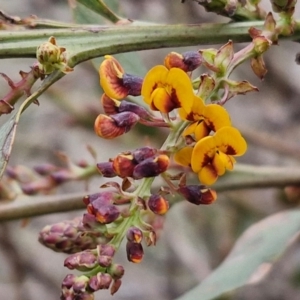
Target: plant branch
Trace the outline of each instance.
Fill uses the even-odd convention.
[[[70,57],[69,63],[71,68],[80,62],[107,54],[111,54],[148,49],[153,49],[180,46],[185,46],[211,44],[217,44],[226,42],[230,39],[236,42],[250,42],[251,38],[248,33],[249,28],[252,27],[259,29],[263,28],[263,21],[254,21],[250,22],[209,24],[173,25],[136,26],[132,25],[116,26],[82,25],[82,29],[48,29],[21,31],[0,31],[0,39],[1,43],[0,54],[0,58],[36,57],[36,48],[51,36],[53,36],[58,40],[58,44],[66,48]],[[288,37],[281,37],[288,39],[295,39],[300,38],[300,20],[296,25],[294,34]]]
[[[213,188],[220,192],[243,189],[254,188],[278,188],[293,185],[300,185],[300,168],[277,167],[267,166],[255,166],[239,164],[235,166],[235,170],[220,178]],[[25,198],[0,204],[0,222],[43,215],[47,214],[71,211],[85,208],[82,198],[88,193],[80,193],[63,195],[47,196],[38,196]],[[93,192],[87,192],[90,194]]]

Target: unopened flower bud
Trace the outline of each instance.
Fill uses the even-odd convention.
[[[138,179],[152,177],[158,176],[160,174],[164,172],[168,169],[170,160],[168,156],[163,154],[158,155],[158,156],[145,159],[145,160],[140,163],[134,168],[133,177],[134,179]]]
[[[190,72],[194,70],[200,66],[202,62],[202,58],[199,52],[197,51],[188,51],[181,54],[180,54],[176,52],[171,52],[166,56],[164,60],[164,64],[168,69],[175,68],[179,68],[186,72]]]
[[[134,242],[127,241],[126,248],[127,255],[127,259],[131,262],[136,263],[140,263],[142,260],[144,254],[142,244],[138,243],[134,243]]]
[[[157,194],[152,194],[148,200],[147,204],[150,210],[156,214],[160,215],[164,215],[169,209],[169,201],[162,196]]]
[[[116,138],[117,137],[125,133],[126,133],[134,127],[139,120],[139,116],[134,113],[130,112],[124,112],[109,116],[102,114],[100,114],[96,119],[94,125],[94,129],[97,135],[103,138],[110,139]]]
[[[80,218],[70,221],[66,221],[58,223],[53,225],[49,225],[43,228],[39,235],[39,242],[45,246],[57,252],[71,253],[75,253],[83,250],[95,248],[97,244],[97,238],[95,235],[87,233],[88,234],[83,234],[78,228],[81,222]]]
[[[63,300],[77,299],[80,300],[94,300],[94,296],[88,291],[86,291],[89,279],[88,277],[83,275],[78,277],[70,274],[68,275],[67,275],[63,281],[62,286],[62,290],[60,299]]]
[[[132,155],[134,159],[137,163],[141,163],[143,161],[148,158],[154,157],[157,154],[158,150],[154,148],[145,146],[137,149],[133,151],[132,150]]]
[[[108,224],[113,222],[119,217],[120,213],[120,212],[116,206],[112,204],[103,204],[103,202],[99,201],[94,201],[93,203],[88,205],[87,207],[88,213],[89,213],[95,216],[97,220],[98,221],[102,224]]]
[[[177,191],[188,201],[191,203],[198,205],[203,204],[205,205],[210,204],[213,202],[217,199],[217,195],[215,191],[204,186],[194,185],[186,185],[188,186],[183,186],[179,187]]]
[[[100,66],[99,70],[100,80],[100,84],[106,94],[111,98],[119,100],[126,98],[129,95],[137,96],[140,95],[141,88],[143,79],[137,76],[128,74],[124,72],[124,70],[118,61],[114,57],[107,55],[104,60]]]
[[[112,281],[112,277],[109,274],[105,273],[97,273],[97,275],[91,277],[89,281],[89,287],[94,291],[96,291],[102,289],[107,289],[109,288]]]
[[[141,243],[142,242],[143,234],[141,230],[139,228],[135,227],[130,227],[132,228],[129,228],[126,234],[126,237],[129,242],[137,243]]]
[[[86,251],[75,253],[67,257],[64,262],[64,266],[72,270],[72,269],[76,269],[80,271],[87,271],[94,268],[98,263],[97,262],[97,258],[95,254],[90,250],[86,250]]]
[[[122,265],[118,264],[111,264],[107,270],[107,272],[111,275],[114,280],[119,279],[121,279],[123,276],[125,272],[124,267]]]
[[[110,160],[109,162],[105,162],[97,163],[97,168],[102,175],[104,177],[111,178],[116,176],[116,174],[113,168],[113,164]]]
[[[132,177],[134,168],[137,164],[134,159],[134,158],[131,153],[121,153],[114,158],[112,162],[114,172],[121,178]]]
[[[66,57],[65,53],[66,49],[62,47],[58,47],[56,44],[56,40],[52,35],[47,42],[41,44],[37,49],[36,56],[39,63],[39,69],[45,74],[49,74],[58,69],[65,73],[69,73],[70,72],[74,70],[66,65]]]
[[[106,267],[106,268],[111,265],[113,257],[115,253],[115,249],[113,245],[108,244],[104,244],[102,245],[98,245],[97,248],[98,258],[98,262],[101,267]]]

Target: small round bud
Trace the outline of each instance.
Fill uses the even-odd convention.
[[[139,228],[135,227],[130,227],[132,228],[129,228],[126,234],[126,237],[129,242],[137,243],[141,243],[142,242],[143,234],[141,230]]]
[[[113,257],[115,253],[115,249],[113,245],[107,244],[102,244],[104,245],[99,245],[97,246],[98,258],[98,262],[101,267],[105,267],[106,268],[110,266],[112,262]]]
[[[128,241],[126,245],[127,259],[131,262],[136,263],[140,263],[142,260],[144,254],[142,245],[140,243],[136,243]]]
[[[156,214],[160,215],[164,215],[169,209],[169,202],[165,198],[160,195],[156,194],[152,194],[148,200],[147,204],[150,210]]]
[[[112,264],[112,266],[111,264],[107,270],[107,272],[111,275],[114,280],[121,279],[123,276],[125,272],[124,267],[122,265],[118,264]]]

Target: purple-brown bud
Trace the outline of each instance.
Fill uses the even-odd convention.
[[[122,100],[119,106],[119,112],[131,112],[136,114],[141,118],[146,119],[151,118],[151,116],[149,112],[143,107],[137,104]]]
[[[128,261],[135,263],[139,263],[142,261],[144,253],[143,250],[142,244],[133,242],[127,241],[126,247],[127,257]]]
[[[147,204],[150,210],[156,214],[160,215],[164,215],[169,209],[169,201],[162,196],[157,194],[152,194],[148,200]]]
[[[95,121],[94,125],[94,129],[97,135],[103,138],[112,139],[117,137],[126,133],[134,127],[139,120],[139,116],[134,113],[130,112],[123,112],[113,115],[109,116],[102,114],[98,115]]]
[[[112,282],[112,278],[109,274],[105,273],[97,273],[97,275],[91,277],[89,281],[89,287],[94,291],[96,291],[102,289],[109,289],[111,282]]]
[[[163,154],[158,155],[158,156],[145,159],[145,160],[140,163],[134,168],[133,177],[134,179],[138,179],[152,177],[158,176],[160,174],[164,172],[168,169],[170,161],[168,156]]]
[[[64,262],[64,266],[72,270],[72,269],[76,269],[80,271],[87,271],[94,268],[98,264],[97,261],[97,256],[90,250],[86,250],[86,251],[75,253],[67,257]]]
[[[202,204],[207,205],[212,203],[217,199],[217,195],[216,191],[213,190],[200,185],[189,185],[185,186],[182,186],[178,188],[177,192],[182,195],[185,199],[191,203],[198,205]]]
[[[96,236],[92,234],[88,233],[84,234],[78,228],[81,222],[80,218],[70,221],[66,221],[58,223],[53,225],[49,225],[43,228],[39,235],[39,242],[45,246],[57,252],[72,253],[76,253],[83,250],[95,248],[98,242]]]
[[[83,275],[78,277],[74,275],[70,274],[64,278],[64,279],[62,283],[62,290],[60,299],[63,300],[77,299],[80,300],[94,300],[94,296],[88,291],[87,291],[89,278],[88,277]]]
[[[143,238],[143,234],[142,232],[139,228],[135,227],[130,227],[132,228],[129,228],[126,234],[126,237],[129,242],[137,243],[141,243]]]
[[[113,245],[107,244],[102,244],[104,245],[99,245],[97,246],[98,260],[99,265],[106,268],[111,265],[113,257],[115,253],[115,249]]]
[[[164,60],[164,64],[168,69],[175,68],[179,68],[186,72],[190,72],[194,70],[200,66],[202,62],[202,57],[198,51],[188,51],[181,54],[180,54],[176,52],[171,52],[166,56]]]
[[[117,176],[113,168],[113,164],[110,160],[109,162],[105,162],[97,163],[97,168],[102,175],[103,177],[110,178]]]
[[[156,155],[158,151],[157,149],[150,147],[145,146],[137,149],[132,152],[132,155],[134,159],[137,163],[141,163],[143,161],[148,158],[150,158]]]

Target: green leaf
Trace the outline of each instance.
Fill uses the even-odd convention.
[[[110,0],[110,5],[111,9],[101,0],[77,0],[78,3],[80,3],[94,12],[100,15],[106,19],[111,21],[111,22],[115,23],[121,20],[122,18],[116,15],[113,11],[116,11],[118,6],[118,2],[116,1]]]
[[[1,147],[0,162],[0,178],[1,178],[9,160],[15,136],[17,125],[19,120],[19,116],[20,116],[18,112],[14,112],[11,116],[9,120],[3,125],[1,126],[0,131],[0,143]]]
[[[180,297],[176,300],[192,300],[197,299],[206,300],[213,299],[237,288],[249,284],[259,281],[270,269],[275,260],[284,252],[290,242],[300,230],[300,210],[288,211],[276,214],[261,221],[250,227],[239,239],[229,255],[222,264],[197,286]]]

